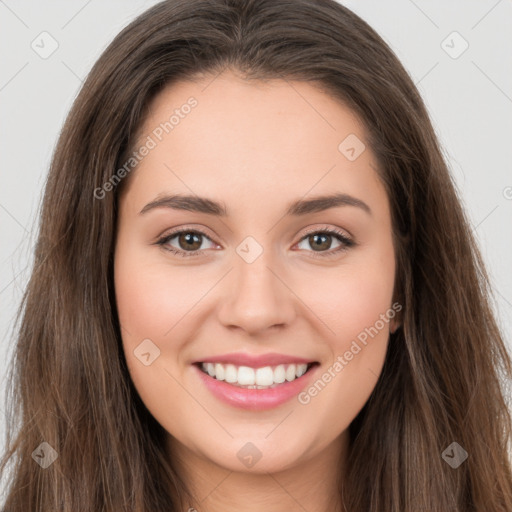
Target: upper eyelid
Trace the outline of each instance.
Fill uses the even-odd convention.
[[[338,231],[344,232],[344,236],[352,240],[353,238],[352,234],[347,230],[343,228],[335,227],[329,227],[325,226],[318,228],[319,227],[307,228],[303,234],[301,240],[306,236],[313,233],[328,232],[333,235],[339,235]]]
[[[163,234],[157,237],[157,240],[167,239],[171,239],[183,233],[195,232],[209,239],[212,243],[216,243],[209,234],[205,233],[207,232],[201,228],[191,227],[187,227],[183,228],[178,228],[166,234]]]

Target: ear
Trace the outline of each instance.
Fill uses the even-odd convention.
[[[389,321],[389,330],[390,334],[394,334],[402,325],[402,321],[404,313],[403,300],[400,293],[397,293],[396,283],[393,291],[392,304],[392,308],[395,314]]]
[[[396,308],[395,313],[395,314],[391,319],[390,317],[389,326],[389,330],[390,334],[394,334],[402,325],[403,315],[403,309],[401,305],[400,308]],[[399,301],[395,301],[394,303],[393,301],[393,309],[395,305],[395,304]]]
[[[390,328],[390,334],[394,334],[401,326],[401,322],[395,316],[394,318],[390,320],[389,324]]]

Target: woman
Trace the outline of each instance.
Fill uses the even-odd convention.
[[[501,380],[512,376],[512,364],[491,311],[487,276],[423,103],[407,73],[381,38],[355,14],[331,0],[262,1],[182,0],[156,4],[120,33],[96,63],[69,115],[54,156],[46,189],[34,270],[24,300],[12,383],[21,424],[2,463],[17,458],[4,511],[83,510],[127,511],[190,510],[426,511],[512,511],[512,476],[509,453],[511,421]]]

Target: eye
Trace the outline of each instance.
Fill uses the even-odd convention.
[[[355,242],[349,238],[346,234],[339,230],[335,229],[317,230],[310,230],[301,240],[297,245],[298,248],[303,249],[306,247],[300,247],[301,244],[310,246],[313,250],[308,252],[317,253],[311,255],[315,257],[328,257],[345,251],[349,248],[354,246]],[[333,240],[339,244],[332,250]]]
[[[316,230],[310,230],[301,240],[296,246],[300,249],[308,249],[300,246],[307,244],[313,249],[308,251],[314,257],[329,257],[343,252],[357,244],[343,232],[336,229],[326,229],[322,230],[317,228]],[[156,244],[177,255],[185,257],[192,256],[200,256],[203,250],[214,247],[204,247],[203,242],[206,238],[213,246],[217,246],[205,233],[197,229],[182,229],[166,235],[159,239]],[[339,244],[332,249],[333,240]],[[171,243],[176,239],[177,247]]]
[[[186,229],[178,231],[166,235],[158,240],[156,244],[173,253],[182,256],[194,256],[199,255],[201,250],[209,248],[207,247],[203,247],[203,239],[207,239],[214,245],[215,245],[206,234],[199,230]],[[178,247],[173,246],[170,242],[175,239]]]

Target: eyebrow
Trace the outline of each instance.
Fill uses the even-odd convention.
[[[177,195],[169,195],[159,196],[149,203],[145,205],[139,214],[144,214],[156,208],[168,208],[172,209],[203,213],[220,217],[228,217],[228,211],[224,203],[219,202],[203,197],[188,195]],[[344,206],[353,206],[361,209],[372,216],[371,208],[363,201],[350,195],[342,193],[334,193],[336,194],[315,196],[309,199],[302,199],[292,202],[288,207],[286,211],[286,215],[293,216],[302,216],[308,214],[324,211],[332,208]]]

